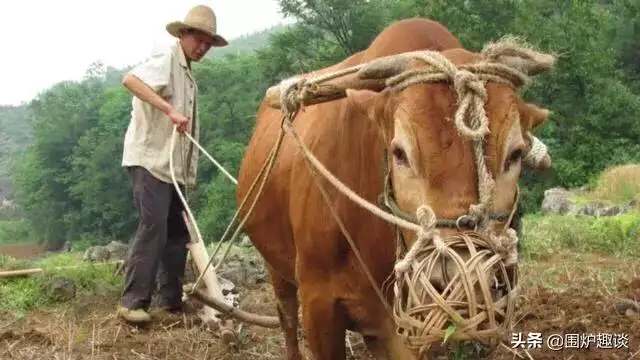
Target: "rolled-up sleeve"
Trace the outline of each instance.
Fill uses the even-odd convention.
[[[143,62],[129,71],[130,74],[135,76],[151,87],[154,91],[159,92],[169,85],[171,78],[172,54],[169,52],[162,52],[160,53],[156,53],[152,55]]]

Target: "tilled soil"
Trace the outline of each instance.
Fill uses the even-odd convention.
[[[517,335],[509,346],[513,348],[526,349],[532,358],[538,360],[574,359],[579,360],[615,360],[640,358],[640,317],[637,312],[627,307],[617,299],[640,291],[640,279],[635,279],[631,282],[623,285],[618,292],[610,296],[602,295],[589,291],[589,288],[571,288],[558,294],[543,288],[538,288],[528,294],[521,305],[519,312],[520,322],[516,325],[515,334],[522,334],[522,339]],[[513,359],[514,354],[503,349],[493,358],[501,360]],[[541,334],[541,342],[534,341],[537,334]]]
[[[640,359],[640,312],[633,301],[640,300],[640,263],[600,258],[596,261],[561,256],[525,266],[515,333],[522,332],[523,349],[510,349],[512,344],[505,344],[486,359],[587,360]],[[223,345],[217,332],[192,318],[161,318],[147,329],[133,328],[115,319],[116,298],[78,298],[63,308],[37,310],[22,319],[15,319],[6,314],[0,318],[0,359],[184,359],[257,360],[285,358],[284,340],[279,329],[267,329],[246,325],[240,330],[238,339],[230,345]],[[270,284],[250,284],[240,290],[240,307],[251,312],[272,316],[276,314],[275,301]],[[348,359],[370,359],[360,336],[352,333],[349,337],[354,354],[349,351]],[[539,348],[526,348],[536,343],[526,341],[530,333],[539,333],[543,339]],[[564,339],[558,350],[549,349],[549,337]],[[455,360],[476,359],[472,354],[449,355]],[[577,339],[577,346],[569,347],[571,339]],[[629,339],[620,343],[619,339]]]
[[[8,245],[0,246],[0,255],[5,255],[13,257],[19,259],[34,259],[40,256],[44,251],[43,246],[36,244],[24,244],[20,245]]]

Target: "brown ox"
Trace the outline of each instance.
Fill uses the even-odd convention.
[[[300,359],[297,331],[299,305],[302,309],[303,328],[312,354],[318,360],[345,359],[345,333],[347,329],[362,333],[369,348],[378,359],[410,359],[415,357],[396,334],[394,320],[387,313],[316,186],[308,167],[291,138],[285,137],[275,165],[253,212],[245,225],[245,230],[265,260],[279,304],[278,312],[286,343],[288,360]],[[451,122],[456,109],[456,94],[447,83],[416,84],[396,93],[388,91],[351,91],[346,98],[304,108],[295,119],[294,129],[319,160],[340,180],[366,200],[375,203],[383,188],[382,154],[387,150],[395,195],[400,208],[413,214],[421,204],[428,204],[439,218],[454,219],[468,211],[470,204],[477,204],[478,192],[474,158],[470,142],[459,135]],[[490,83],[486,85],[488,97],[485,107],[490,123],[485,148],[488,169],[497,183],[492,211],[508,212],[513,208],[522,159],[527,147],[526,133],[546,119],[545,112],[520,100],[513,88],[501,84]],[[397,22],[383,31],[367,49],[334,66],[312,73],[316,75],[341,69],[385,56],[425,49],[441,51],[455,65],[473,62],[478,56],[460,48],[459,42],[440,24],[428,20],[412,19]],[[335,208],[379,287],[392,273],[397,259],[394,227],[356,205],[323,180]],[[279,134],[282,114],[264,101],[260,105],[255,129],[242,163],[238,178],[237,197],[239,203],[243,200]],[[405,246],[413,244],[413,235],[406,233]],[[392,291],[386,291],[387,302],[392,303]],[[442,229],[443,234],[454,230]]]

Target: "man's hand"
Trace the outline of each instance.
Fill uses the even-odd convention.
[[[189,119],[183,115],[173,109],[171,109],[167,114],[167,115],[172,122],[173,124],[177,126],[177,131],[181,132],[185,132],[189,131],[190,123]]]
[[[150,104],[167,115],[174,125],[176,125],[179,132],[183,132],[190,131],[190,122],[188,118],[173,109],[170,103],[155,92],[147,85],[144,82],[133,75],[125,75],[123,79],[123,85],[128,89],[136,96],[142,100]]]

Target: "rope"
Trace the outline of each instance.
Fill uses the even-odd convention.
[[[193,285],[193,289],[197,288],[206,272],[211,265],[222,246],[229,231],[261,177],[262,181],[257,194],[247,213],[244,217],[231,237],[225,250],[218,262],[212,269],[216,271],[228,255],[244,224],[251,214],[255,207],[273,167],[284,136],[284,126],[280,131],[278,138],[266,160],[236,212],[210,257],[208,262]],[[286,87],[281,100],[287,104],[295,104],[283,110],[289,115],[283,117],[282,121],[290,124],[295,115],[300,107],[297,103],[304,102],[304,85],[330,80],[359,70],[360,66],[353,68],[323,76],[310,81],[285,81],[281,83]],[[173,161],[173,156],[170,156],[170,169],[172,181],[180,199],[195,230],[198,241],[203,242],[203,238],[194,216],[183,194],[175,177],[175,171]],[[237,186],[237,180],[220,164],[188,133],[184,133],[189,140],[233,182]],[[175,142],[178,134],[177,127],[174,127],[170,146],[170,154],[174,154]],[[262,176],[266,170],[266,176]]]
[[[408,70],[387,80],[386,85],[393,91],[400,91],[414,84],[447,80],[453,82],[460,104],[456,113],[454,123],[461,134],[470,137],[474,142],[474,152],[479,179],[478,184],[480,203],[470,206],[470,213],[482,220],[490,207],[494,188],[494,181],[489,173],[484,160],[483,139],[489,131],[488,120],[484,108],[487,96],[482,78],[490,78],[499,77],[502,83],[506,83],[514,87],[518,84],[526,83],[526,75],[503,64],[478,63],[467,67],[478,73],[457,68],[439,52],[426,51],[421,53],[412,53],[413,57],[433,67],[416,68]],[[418,225],[386,212],[359,196],[331,174],[298,138],[294,137],[299,148],[312,165],[346,196],[357,204],[390,223],[399,227],[416,232],[418,240],[431,233]],[[319,82],[323,79],[331,79],[338,76],[332,73],[312,80],[302,79],[290,79],[283,83],[284,88],[281,94],[281,108],[285,116],[290,109],[299,109],[303,100],[305,84]],[[339,74],[351,73],[363,68],[363,64],[343,70]],[[493,242],[506,240],[502,237],[496,237]],[[419,246],[426,241],[418,241],[412,246]],[[292,128],[285,129],[291,134]],[[469,119],[470,124],[464,120]],[[504,74],[507,78],[501,78]]]
[[[400,228],[415,232],[417,239],[395,266],[396,282],[394,287],[395,299],[392,312],[398,326],[398,331],[412,349],[422,352],[434,341],[443,337],[442,327],[449,318],[458,325],[454,339],[478,338],[497,335],[496,315],[510,324],[514,305],[513,291],[506,266],[517,264],[517,235],[506,223],[503,232],[497,235],[488,232],[486,228],[487,213],[491,206],[495,184],[486,166],[483,151],[484,139],[489,132],[488,120],[484,107],[487,97],[485,85],[489,80],[517,88],[528,83],[528,77],[518,69],[494,60],[504,55],[522,54],[530,60],[537,54],[525,48],[519,49],[517,42],[510,40],[486,47],[482,53],[483,59],[478,63],[456,67],[438,52],[428,51],[403,54],[401,58],[411,58],[419,60],[427,66],[405,70],[398,58],[379,59],[318,77],[303,79],[292,78],[281,82],[280,103],[283,114],[281,131],[275,144],[224,234],[223,239],[228,233],[258,182],[262,178],[256,197],[233,235],[225,252],[215,268],[221,264],[243,226],[255,207],[270,174],[285,133],[289,133],[306,161],[325,200],[374,289],[387,309],[391,311],[353,241],[329,200],[326,192],[320,184],[317,174],[321,174],[345,196],[374,215]],[[393,91],[401,91],[412,85],[444,81],[452,83],[458,97],[458,106],[453,123],[460,135],[472,140],[478,180],[478,203],[470,206],[469,213],[478,220],[480,232],[461,234],[443,239],[436,227],[437,220],[434,211],[427,205],[420,206],[416,212],[417,224],[384,211],[361,197],[342,183],[322,165],[294,132],[292,122],[303,103],[313,95],[312,89],[319,83],[352,73],[367,74],[374,67],[378,74],[393,73],[392,69],[404,69],[401,73],[387,78],[386,85]],[[444,256],[451,261],[456,271],[444,291],[438,293],[431,283],[432,272],[437,261],[444,264]],[[495,302],[485,279],[487,273],[496,273],[493,280],[506,285],[507,295]],[[200,231],[175,179],[172,156],[170,156],[171,175],[178,194],[196,231],[198,240],[203,241]],[[188,138],[237,185],[236,180],[187,133]],[[539,151],[544,145],[533,136],[531,158],[540,159]],[[222,239],[195,284],[196,287],[222,245]],[[465,260],[454,250],[455,246],[469,252],[469,259]],[[489,320],[488,330],[476,331],[477,325]],[[170,150],[172,154],[177,133],[174,127]],[[425,305],[426,294],[434,301],[431,305]],[[461,309],[467,300],[468,310]],[[484,298],[482,303],[477,301],[476,296]],[[512,219],[515,209],[515,205],[510,214]],[[476,282],[481,288],[474,290]]]
[[[420,206],[416,213],[419,225],[383,211],[358,195],[342,183],[321,164],[295,134],[290,124],[285,124],[285,130],[292,135],[304,158],[335,187],[352,201],[379,217],[398,227],[414,231],[417,238],[403,258],[395,266],[396,274],[394,315],[400,333],[414,350],[424,352],[434,340],[443,338],[442,326],[447,319],[451,319],[459,326],[453,339],[495,337],[497,331],[496,315],[501,316],[505,323],[510,323],[513,314],[514,298],[506,266],[517,265],[517,235],[505,223],[505,231],[498,235],[489,233],[486,227],[486,216],[492,204],[495,184],[484,159],[484,139],[489,132],[489,122],[484,107],[487,100],[486,82],[491,81],[517,88],[528,83],[528,76],[516,68],[492,60],[501,56],[521,53],[516,43],[507,42],[483,49],[483,60],[475,64],[457,67],[439,52],[427,51],[402,55],[422,61],[427,66],[409,69],[387,79],[385,84],[393,91],[401,91],[412,85],[444,81],[452,83],[458,97],[458,108],[455,115],[454,124],[460,135],[472,141],[478,179],[478,203],[470,206],[469,213],[478,220],[480,232],[472,232],[442,239],[436,227],[435,211],[426,205]],[[299,110],[308,95],[308,83],[320,81],[305,79],[289,79],[283,86],[280,99],[284,117],[289,118],[290,111]],[[445,299],[433,287],[430,280],[437,259],[443,256],[452,261],[457,271],[444,292],[449,292],[453,297]],[[506,284],[507,296],[494,302],[486,280],[486,273],[496,273],[494,281]],[[398,68],[398,58],[376,60],[376,71],[383,74],[387,60],[389,68]],[[340,227],[361,264],[368,271],[340,221]],[[466,262],[452,248],[453,245],[469,251],[470,257]],[[359,70],[367,74],[367,63],[339,72],[343,74]],[[477,281],[484,304],[479,306],[474,288]],[[489,321],[487,332],[474,329],[485,320]],[[468,310],[460,310],[461,300],[468,300]],[[427,294],[436,304],[424,305]],[[518,204],[516,199],[510,218]],[[369,278],[376,291],[378,286]],[[332,78],[334,74],[328,74],[323,78]],[[512,274],[515,282],[515,269]]]
[[[227,248],[213,269],[217,270],[229,253],[232,246],[241,231],[242,227],[251,214],[259,198],[263,191],[266,181],[270,174],[283,138],[284,132],[281,130],[277,140],[269,154],[260,171],[254,180],[247,194],[236,211],[231,221],[210,257],[208,262],[193,285],[193,289],[197,289],[204,275],[211,265],[222,246],[225,241],[226,236],[239,215],[249,197],[253,192],[258,181],[262,178],[258,193],[255,197],[252,204],[228,242]],[[195,230],[198,241],[203,242],[202,236],[196,221],[188,204],[181,191],[175,176],[175,173],[172,155],[169,162],[171,175],[174,186],[192,224]],[[237,180],[232,176],[203,148],[189,134],[184,133],[191,142],[193,143],[237,185]],[[177,135],[177,127],[174,127],[170,147],[170,154],[173,154]],[[266,176],[262,176],[266,170]]]
[[[206,157],[213,163],[215,164],[217,168],[225,174],[233,183],[237,185],[237,180],[217,161],[194,139],[191,135],[185,132],[186,137],[196,146],[197,146],[199,150],[203,152]]]
[[[548,153],[548,149],[546,145],[535,136],[528,132],[527,135],[531,141],[531,147],[522,161],[532,167],[537,167],[540,163],[545,157]]]
[[[341,219],[338,215],[334,205],[331,202],[325,188],[321,185],[317,171],[326,177],[333,176],[313,155],[304,145],[292,127],[290,121],[286,121],[284,125],[285,131],[294,138],[296,143],[302,151],[301,152],[308,165],[313,178],[321,193],[332,215],[338,224],[347,241],[353,250],[356,257],[360,264],[365,275],[388,313],[392,316],[393,312],[386,300],[382,291],[376,284],[375,280],[353,240]],[[352,191],[338,180],[334,178],[336,182],[330,181],[333,185],[340,183],[347,191]],[[362,198],[356,195],[351,201],[358,201]],[[316,164],[322,167],[322,171]],[[379,211],[376,207],[374,210],[377,212]]]
[[[298,137],[290,126],[285,126],[285,130],[294,138],[295,144],[301,152],[305,158],[309,160],[310,164],[344,195],[348,197],[350,200],[359,205],[373,214],[387,221],[392,224],[407,230],[418,232],[421,230],[420,226],[389,213],[385,212],[374,204],[361,197],[338,179],[324,166]]]
[[[280,90],[280,102],[283,114],[293,114],[299,110],[306,100],[311,96],[314,85],[353,73],[358,72],[366,64],[361,64],[330,73],[329,73],[313,78],[298,78],[294,77],[281,81],[278,87]]]

